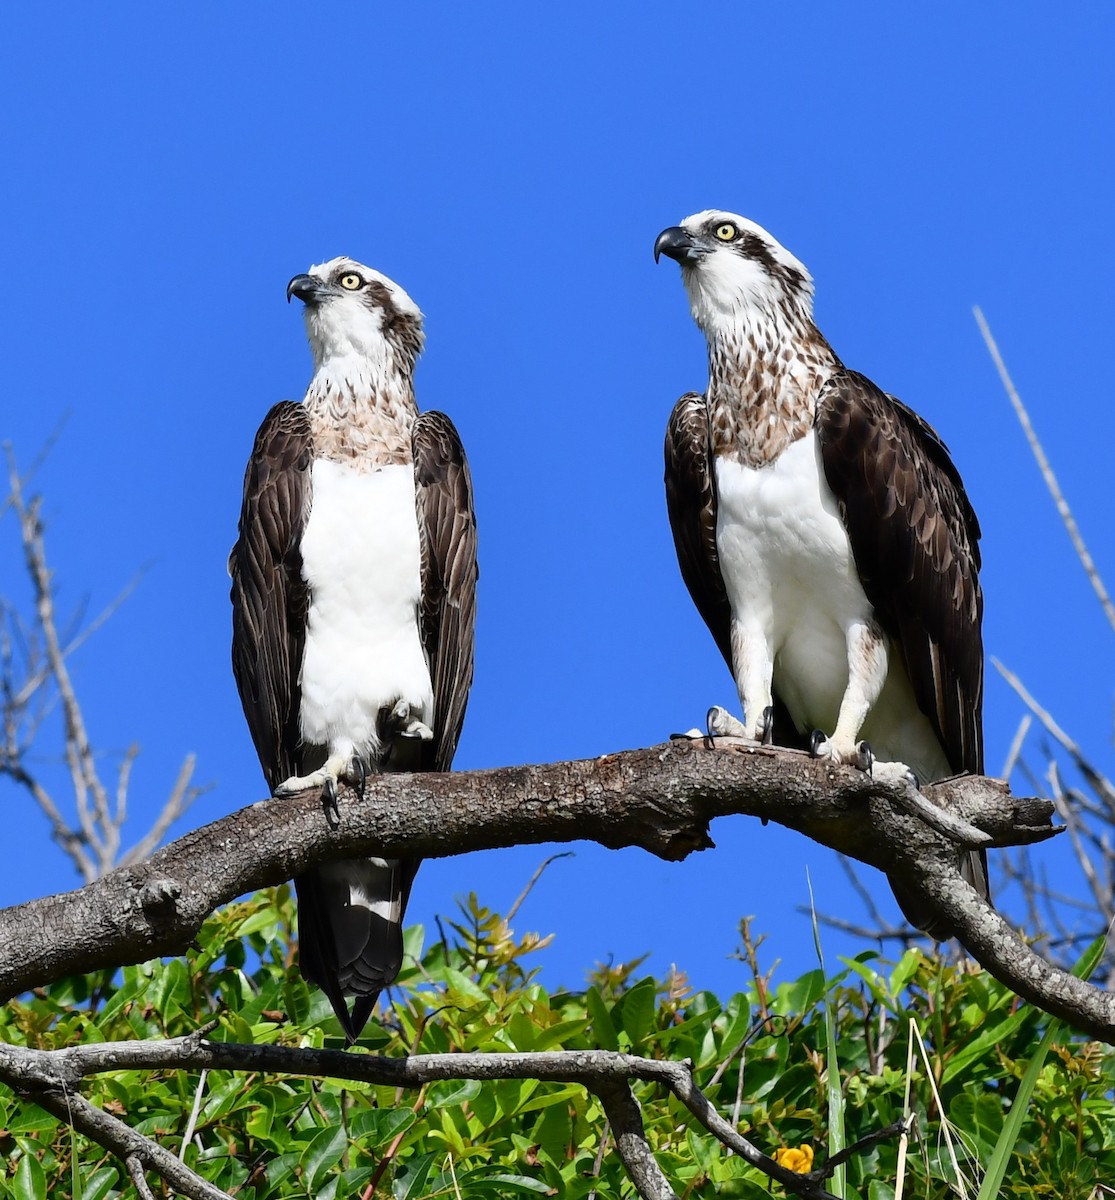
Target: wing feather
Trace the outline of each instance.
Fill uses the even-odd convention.
[[[953,771],[983,773],[982,709],[983,684],[982,593],[979,581],[979,526],[958,473],[943,442],[928,423],[858,373],[841,370],[822,389],[816,413],[825,476],[837,500],[863,586],[883,628],[901,651],[919,708],[933,724]]]
[[[452,421],[442,412],[427,412],[417,417],[412,436],[421,554],[422,600],[420,615],[420,632],[432,680],[434,700],[434,738],[423,769],[446,771],[450,768],[462,728],[474,667],[474,632],[478,575],[477,534],[470,474],[462,444]]]
[[[842,370],[825,385],[818,402],[817,428],[826,478],[839,504],[863,587],[884,629],[900,649],[918,706],[933,726],[954,772],[983,772],[982,697],[983,693],[982,592],[978,577],[980,528],[960,477],[942,440],[926,421],[858,373]],[[891,876],[890,883],[907,920],[939,940],[953,931],[907,894],[901,880]],[[985,851],[961,853],[960,870],[985,898],[990,898]]]
[[[705,397],[695,393],[686,393],[675,405],[668,422],[665,444],[665,480],[667,507],[681,574],[693,601],[710,631],[730,671],[734,670],[731,652],[731,607],[721,572],[716,540],[717,501],[713,472],[708,412]]]
[[[300,543],[311,501],[312,442],[309,419],[301,405],[284,401],[271,409],[258,431],[246,472],[238,538],[229,559],[233,613],[232,663],[242,705],[257,753],[270,787],[299,772],[299,677],[304,647],[309,594],[301,573]]]

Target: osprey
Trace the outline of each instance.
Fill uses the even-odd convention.
[[[812,753],[886,776],[934,781],[961,772],[982,773],[982,603],[978,523],[946,446],[927,422],[864,376],[845,368],[812,320],[813,279],[803,265],[762,227],[733,213],[706,210],[659,234],[654,250],[678,261],[694,319],[707,338],[710,381],[705,395],[683,395],[670,416],[665,445],[667,506],[683,578],[736,681],[744,716],[743,724],[718,707],[709,711],[709,731],[811,749]],[[951,932],[917,905],[890,879],[907,919],[939,939]],[[986,859],[981,853],[963,852],[961,872],[987,897]]]
[[[243,708],[265,776],[274,796],[321,787],[328,812],[336,814],[336,784],[343,778],[362,786],[367,772],[449,769],[461,730],[472,674],[476,578],[476,530],[469,470],[456,429],[445,414],[417,412],[413,371],[423,342],[422,313],[403,289],[379,273],[343,256],[291,278],[286,294],[301,299],[315,368],[303,403],[281,402],[271,409],[258,432],[246,472],[238,538],[230,557],[233,615],[232,661]],[[350,1043],[357,1038],[381,990],[395,980],[402,962],[401,922],[418,861],[371,858],[326,864],[296,878],[301,972],[326,993]]]

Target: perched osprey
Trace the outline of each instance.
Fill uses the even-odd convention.
[[[418,413],[412,376],[423,341],[422,313],[401,286],[344,256],[292,278],[286,294],[301,299],[315,368],[303,403],[281,402],[271,409],[258,432],[246,473],[238,540],[231,554],[234,672],[248,725],[268,783],[276,796],[318,787],[335,815],[336,782],[344,778],[361,786],[367,772],[449,769],[458,742],[473,674],[473,636],[477,574],[475,521],[469,470],[457,432],[444,413]],[[326,993],[351,1043],[359,1035],[380,993],[399,973],[402,956],[401,922],[418,861],[371,858],[327,864],[296,878],[301,972]],[[351,1014],[345,996],[356,997]]]
[[[667,505],[683,579],[735,678],[744,715],[742,725],[719,707],[709,711],[709,733],[731,733],[782,745],[808,745],[813,753],[883,774],[915,775],[925,783],[963,772],[982,773],[982,607],[978,523],[948,450],[933,429],[909,408],[842,364],[812,320],[813,280],[803,265],[759,225],[732,213],[706,210],[659,234],[654,250],[678,261],[694,317],[708,343],[709,383],[705,395],[686,394],[672,411],[665,444]],[[891,882],[908,919],[937,938],[951,932],[915,906],[892,877]],[[961,870],[986,898],[988,892],[985,856],[965,852]]]

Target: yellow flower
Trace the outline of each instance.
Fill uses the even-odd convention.
[[[783,1148],[776,1150],[773,1157],[780,1166],[799,1173],[807,1173],[812,1169],[814,1158],[814,1151],[810,1145],[803,1144],[797,1148]]]

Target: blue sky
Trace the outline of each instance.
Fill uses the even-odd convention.
[[[235,533],[244,464],[260,419],[275,400],[301,397],[311,368],[299,311],[283,303],[286,280],[312,263],[347,253],[395,277],[426,311],[428,343],[417,377],[420,405],[450,412],[470,452],[480,525],[482,569],[476,683],[456,765],[466,768],[587,756],[659,742],[735,690],[679,578],[664,511],[660,442],[676,396],[705,384],[704,352],[673,264],[652,261],[656,233],[702,207],[727,207],[763,223],[812,269],[818,323],[843,359],[931,419],[952,448],[984,528],[987,651],[1011,665],[1103,766],[1110,766],[1112,639],[1044,490],[970,314],[982,305],[1100,566],[1115,579],[1115,536],[1110,519],[1111,382],[1102,366],[1110,340],[1113,10],[1107,6],[808,4],[587,4],[556,5],[19,6],[3,13],[4,192],[0,431],[27,464],[65,419],[61,436],[39,474],[62,612],[104,605],[143,567],[141,588],[71,663],[95,741],[109,767],[132,740],[142,746],[131,795],[138,835],[190,750],[211,788],[187,820],[201,824],[264,795],[230,672],[227,554]],[[656,969],[677,961],[698,985],[729,991],[744,980],[732,953],[739,916],[749,913],[791,973],[813,966],[806,868],[823,911],[861,916],[831,852],[776,827],[740,817],[713,826],[717,848],[678,865],[586,845],[548,870],[516,925],[557,934],[544,962],[550,983],[576,983],[593,960],[652,953]],[[534,847],[425,864],[410,915],[428,923],[468,889],[505,910],[546,852]],[[0,904],[74,885],[74,875],[19,792],[0,780],[10,854]],[[986,703],[988,769],[1001,765],[1021,712],[1012,692],[989,670]],[[0,595],[24,599],[14,528],[0,521]],[[56,746],[44,740],[35,763],[48,779],[60,780]],[[829,955],[863,948],[830,934]]]

